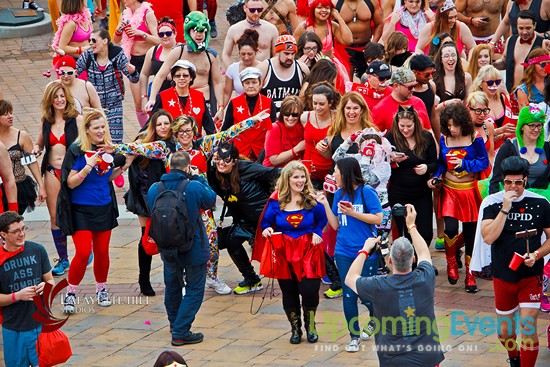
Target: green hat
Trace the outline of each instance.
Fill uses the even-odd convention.
[[[527,124],[536,123],[541,123],[543,127],[539,136],[537,139],[535,151],[539,154],[543,152],[544,140],[545,135],[544,130],[544,125],[546,121],[546,116],[542,110],[535,106],[530,105],[522,108],[520,111],[516,128],[516,136],[520,149],[520,153],[525,154],[527,150],[524,145],[523,138],[521,132],[523,126]]]
[[[197,11],[193,11],[188,14],[185,18],[184,23],[184,37],[187,45],[191,48],[193,52],[200,52],[205,50],[208,46],[209,41],[210,37],[210,33],[211,27],[207,17],[204,13]],[[204,43],[198,44],[191,38],[190,33],[191,29],[194,29],[199,32],[205,32],[205,38]]]

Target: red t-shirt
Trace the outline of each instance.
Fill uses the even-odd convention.
[[[365,100],[366,103],[370,110],[372,111],[377,104],[384,98],[391,94],[393,87],[387,86],[382,92],[376,91],[367,84],[353,83],[351,87],[351,91],[355,91],[361,94]]]
[[[427,130],[431,130],[431,125],[428,113],[424,102],[419,98],[413,95],[409,101],[402,103],[394,99],[392,95],[389,95],[381,101],[372,109],[371,113],[374,124],[378,127],[380,131],[391,130],[393,119],[397,112],[400,105],[408,107],[412,105],[419,116],[422,126]]]
[[[322,140],[327,136],[327,132],[330,127],[330,125],[324,128],[319,129],[312,124],[310,120],[311,116],[311,111],[308,114],[308,120],[304,128],[304,139],[306,144],[306,148],[304,152],[303,160],[311,160],[313,165],[316,169],[311,172],[311,177],[319,180],[323,180],[330,170],[333,163],[332,159],[324,157],[316,148],[317,143]]]
[[[265,158],[262,164],[267,167],[273,167],[273,164],[270,162],[269,157],[274,156],[291,149],[303,140],[304,140],[304,130],[299,120],[294,127],[290,128],[278,121],[272,124],[272,129],[266,132],[265,147]],[[289,162],[285,162],[277,167],[283,167]],[[293,159],[301,159],[301,153],[300,156]]]

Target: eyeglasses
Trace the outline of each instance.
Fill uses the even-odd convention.
[[[312,52],[310,51],[317,52],[318,50],[318,48],[316,47],[304,47],[303,50],[305,52]]]
[[[513,180],[509,179],[504,179],[503,182],[505,186],[511,186],[512,184],[516,186],[523,186],[525,181],[524,180],[524,179]]]
[[[248,8],[248,10],[252,13],[262,13],[264,9],[265,8],[259,7],[261,8]]]
[[[158,32],[159,37],[162,38],[166,37],[170,37],[175,33],[172,31],[168,31],[164,32]]]
[[[543,126],[542,125],[542,124],[537,123],[533,123],[531,124],[527,124],[526,126],[532,131],[542,131]]]
[[[443,56],[442,55],[442,59],[447,59],[452,58],[456,59],[457,58],[457,54],[447,54]]]
[[[295,112],[293,113],[287,113],[282,116],[288,117],[292,117],[297,118],[299,115],[300,114]]]
[[[425,77],[426,78],[433,77],[433,76],[435,73],[435,71],[424,72],[422,71],[415,71],[415,73],[419,74]]]
[[[70,76],[74,75],[77,72],[73,70],[71,71],[63,71],[59,70],[58,73],[58,75],[63,76],[67,75]]]
[[[93,38],[91,38],[87,41],[92,44],[93,44],[97,43],[97,39]]]
[[[180,130],[179,129],[178,134],[183,135],[191,135],[193,134],[193,130],[191,129],[186,129],[184,130]]]
[[[470,107],[469,109],[472,111],[474,111],[476,115],[488,115],[490,112],[490,108],[483,109],[481,108],[474,108]]]
[[[494,85],[498,86],[500,85],[502,81],[501,79],[496,79],[498,80],[488,80],[484,82],[490,87]]]
[[[190,74],[176,74],[172,77],[175,79],[186,79],[190,77]]]
[[[402,86],[406,88],[410,91],[412,91],[416,85],[415,83],[415,85],[407,86],[403,84],[399,84]]]
[[[548,64],[548,62],[546,61],[542,61],[544,62],[540,62],[539,65],[543,68],[545,68]]]
[[[12,231],[7,231],[7,233],[17,235],[23,232],[26,232],[29,228],[26,226],[24,226],[18,229],[16,229]]]

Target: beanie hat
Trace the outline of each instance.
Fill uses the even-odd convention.
[[[66,55],[60,58],[59,58],[55,65],[55,69],[57,70],[61,67],[70,67],[74,69],[76,69],[76,61],[73,57]]]
[[[544,130],[544,125],[546,121],[546,116],[542,110],[535,106],[530,105],[522,108],[520,111],[516,128],[516,136],[520,149],[520,153],[525,154],[527,150],[524,143],[521,131],[523,127],[528,124],[535,123],[542,123],[542,128],[541,133],[537,139],[536,144],[535,152],[539,154],[543,153],[544,139],[545,135]]]
[[[283,51],[292,51],[297,52],[297,44],[295,39],[292,35],[286,34],[282,34],[276,39],[275,50],[274,48],[275,53],[277,53]]]

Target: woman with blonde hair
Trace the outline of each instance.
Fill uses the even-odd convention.
[[[514,91],[520,109],[532,103],[537,104],[544,101],[544,94],[543,96],[545,78],[549,75],[546,67],[550,61],[550,52],[542,48],[536,48],[527,55],[527,62],[521,64],[525,67],[524,72],[519,85]]]
[[[480,179],[484,179],[490,176],[495,156],[494,151],[494,139],[495,131],[493,119],[489,115],[490,111],[489,104],[489,100],[486,94],[481,91],[469,93],[467,98],[466,105],[469,111],[472,120],[474,124],[474,131],[483,139],[489,160],[489,165],[485,170],[480,173]]]
[[[56,81],[49,84],[45,89],[42,101],[42,111],[41,128],[33,152],[37,155],[44,153],[41,167],[41,171],[47,196],[46,203],[50,217],[50,223],[53,240],[59,258],[53,260],[56,264],[51,271],[54,276],[62,276],[69,267],[67,244],[67,235],[60,230],[56,223],[56,207],[58,195],[61,188],[61,167],[68,147],[76,140],[78,133],[78,126],[83,124],[83,118],[78,113],[75,107],[75,102],[68,87],[61,82]]]
[[[290,344],[300,344],[302,335],[300,314],[303,307],[305,329],[308,342],[315,343],[318,339],[314,318],[319,302],[320,279],[324,274],[324,256],[322,247],[318,246],[322,241],[322,230],[328,222],[324,207],[318,204],[308,171],[302,163],[295,161],[291,161],[283,169],[276,185],[276,190],[268,201],[260,223],[263,238],[271,238],[267,241],[282,241],[283,250],[274,250],[277,254],[274,260],[279,264],[276,271],[264,274],[265,276],[277,278],[282,292],[284,310],[291,325]],[[302,219],[296,222],[288,220],[289,216]],[[261,246],[264,251],[269,250],[265,241]],[[254,252],[261,251],[255,245]],[[272,257],[267,257],[267,261],[272,261]],[[271,265],[263,263],[263,267]],[[317,252],[317,256],[310,255]]]
[[[479,71],[483,66],[492,64],[493,54],[493,49],[490,45],[486,44],[479,44],[474,47],[471,54],[467,69],[466,71],[471,75],[472,79],[476,78]]]
[[[472,83],[471,92],[481,91],[486,94],[489,102],[487,106],[490,110],[487,116],[492,118],[495,129],[494,134],[495,152],[506,140],[515,136],[515,128],[517,119],[513,118],[511,102],[505,91],[504,84],[499,70],[490,65],[485,65],[479,71],[477,76]]]
[[[110,133],[106,116],[102,110],[90,109],[85,112],[83,124],[79,126],[77,139],[68,149],[62,165],[61,180],[61,189],[58,200],[57,224],[64,233],[72,236],[76,252],[69,269],[68,286],[63,309],[64,313],[74,313],[76,305],[76,291],[85,274],[88,260],[93,248],[94,258],[94,273],[96,284],[97,304],[102,307],[110,307],[111,301],[106,286],[110,263],[109,254],[109,246],[112,228],[117,227],[118,208],[112,180],[121,174],[120,166],[124,165],[125,161],[124,157],[119,155],[114,157],[99,150],[97,146],[110,141]]]

